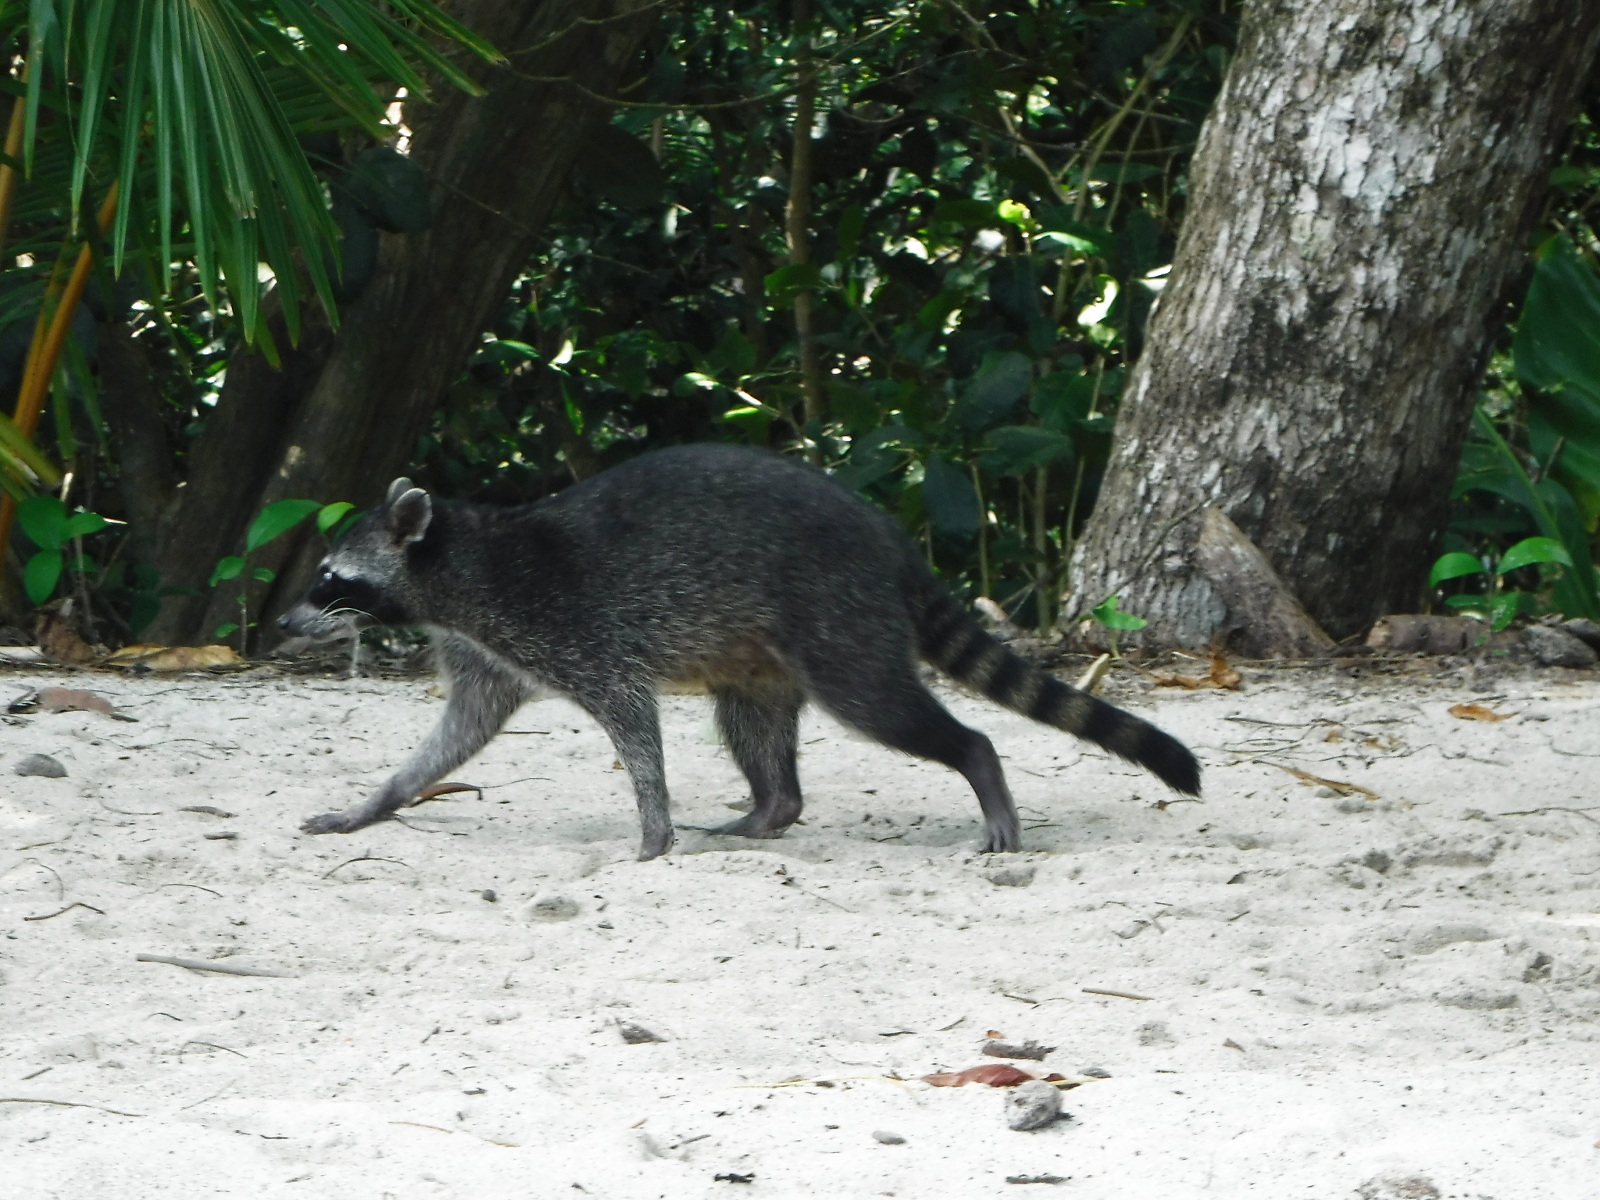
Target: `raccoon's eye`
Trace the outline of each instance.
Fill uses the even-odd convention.
[[[322,565],[320,572],[321,578],[325,581],[331,581],[334,577],[334,572],[326,565]]]

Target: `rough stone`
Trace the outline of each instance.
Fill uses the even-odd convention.
[[[1522,637],[1525,645],[1541,665],[1577,669],[1591,667],[1600,661],[1600,653],[1576,634],[1561,626],[1533,625],[1523,631]]]
[[[1004,1103],[1008,1127],[1018,1131],[1036,1130],[1053,1123],[1061,1117],[1061,1098],[1059,1090],[1053,1085],[1042,1080],[1035,1080],[1012,1089],[1005,1097]]]
[[[18,761],[13,768],[15,773],[22,776],[31,776],[51,778],[65,778],[68,772],[59,761],[48,755],[42,754],[31,754]]]

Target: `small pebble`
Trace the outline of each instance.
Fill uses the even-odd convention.
[[[984,870],[984,875],[993,886],[1022,888],[1030,886],[1034,880],[1037,869],[1032,865],[1012,865]]]
[[[19,775],[52,778],[65,778],[68,772],[61,763],[49,755],[41,754],[32,754],[21,759],[14,765],[14,772]]]
[[[886,1145],[898,1145],[905,1144],[906,1140],[903,1136],[892,1132],[881,1130],[876,1130],[872,1132],[872,1137],[879,1142]]]
[[[496,902],[498,898],[496,892],[492,889],[485,888],[479,893],[482,899],[487,902],[492,903]]]
[[[571,899],[561,894],[552,894],[536,898],[526,913],[530,919],[538,922],[553,923],[571,920],[579,914],[579,906]]]
[[[989,1040],[982,1046],[981,1053],[988,1056],[1002,1058],[1041,1061],[1056,1048],[1052,1046],[1047,1046],[1033,1040],[1018,1044],[997,1040]]]
[[[618,1030],[625,1043],[632,1044],[659,1043],[668,1040],[662,1036],[643,1026],[633,1022],[618,1022]]]
[[[1009,1128],[1019,1131],[1035,1130],[1053,1123],[1061,1117],[1061,1099],[1059,1089],[1042,1080],[1033,1080],[1011,1090],[1003,1100]]]

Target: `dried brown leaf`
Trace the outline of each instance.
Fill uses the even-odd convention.
[[[981,1084],[993,1087],[1012,1087],[1031,1081],[1037,1077],[1008,1063],[996,1063],[977,1065],[958,1072],[938,1073],[923,1076],[923,1081],[935,1087],[959,1087],[970,1083]]]
[[[243,665],[245,661],[230,647],[216,644],[196,647],[172,647],[150,644],[141,644],[122,648],[105,658],[105,665],[123,669],[166,673],[219,668]]]
[[[1450,714],[1458,719],[1491,722],[1499,722],[1509,719],[1511,714],[1497,713],[1483,705],[1475,703],[1461,703],[1453,706],[1448,710]]]

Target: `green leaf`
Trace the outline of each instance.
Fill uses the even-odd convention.
[[[614,123],[590,127],[574,164],[575,175],[596,195],[624,209],[640,209],[662,204],[666,199],[667,177],[648,144],[638,137]]]
[[[239,630],[239,625],[234,622],[229,622],[218,626],[214,631],[213,636],[220,641],[224,641]]]
[[[996,203],[974,199],[940,200],[935,209],[934,215],[935,221],[950,222],[972,228],[995,227],[1004,223]]]
[[[30,602],[36,606],[44,604],[53,594],[63,570],[63,559],[59,550],[47,549],[35,554],[24,567],[24,587]]]
[[[1018,475],[1071,458],[1074,453],[1074,442],[1067,434],[1035,426],[1012,425],[992,429],[986,437],[992,450],[981,459],[984,468],[998,475]]]
[[[1131,631],[1145,628],[1149,624],[1145,619],[1119,609],[1119,597],[1115,593],[1105,599],[1102,603],[1091,610],[1091,616],[1107,628],[1112,630]]]
[[[1016,351],[987,354],[967,386],[954,416],[960,425],[973,430],[988,428],[1005,418],[1033,383],[1033,360]]]
[[[263,567],[253,568],[251,572],[252,577],[259,582],[264,583],[271,583],[276,577],[276,573],[269,568]]]
[[[228,581],[238,577],[241,573],[245,565],[245,558],[236,556],[230,556],[219,560],[210,578],[208,585],[214,587],[220,582]]]
[[[1511,546],[1500,559],[1496,567],[1496,573],[1501,576],[1534,563],[1558,563],[1569,567],[1573,566],[1573,559],[1565,547],[1557,540],[1547,537],[1530,537]]]
[[[59,498],[50,494],[35,494],[24,499],[17,506],[17,520],[24,532],[34,544],[42,550],[60,550],[66,539],[66,527],[68,519],[65,508]]]
[[[349,502],[339,501],[328,504],[322,507],[317,514],[316,525],[318,532],[325,535],[342,520],[345,515],[353,510],[354,506]]]
[[[1435,588],[1445,581],[1470,575],[1484,573],[1484,565],[1476,556],[1462,552],[1453,552],[1441,556],[1434,564],[1429,576],[1429,588]]]
[[[925,461],[921,494],[929,520],[937,532],[968,537],[977,533],[981,522],[977,493],[968,475],[942,458],[930,455]]]
[[[107,527],[109,523],[105,518],[96,513],[83,511],[76,513],[66,520],[63,530],[64,540],[88,535],[99,531]]]
[[[1512,591],[1494,597],[1489,606],[1491,629],[1496,632],[1506,629],[1518,613],[1525,605],[1528,598],[1526,592]]]
[[[304,499],[285,499],[268,505],[262,509],[248,529],[246,537],[246,552],[251,552],[289,530],[322,507],[317,501]]]
[[[821,286],[822,280],[820,267],[813,263],[797,263],[780,267],[764,277],[764,289],[768,302],[776,307],[792,303],[796,292]]]

